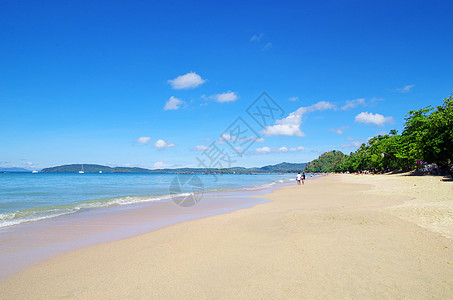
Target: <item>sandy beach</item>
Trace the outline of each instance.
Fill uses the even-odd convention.
[[[187,299],[424,299],[453,299],[453,182],[442,182],[440,177],[424,177],[393,175],[329,175],[306,183],[302,186],[289,186],[264,196],[269,202],[233,212],[180,223],[135,237],[91,246],[67,253],[34,266],[0,283],[0,299],[44,299],[67,298],[96,299],[128,298]]]

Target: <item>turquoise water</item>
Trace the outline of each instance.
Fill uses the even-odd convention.
[[[26,222],[37,221],[67,214],[72,214],[84,210],[117,205],[124,205],[142,202],[158,201],[170,198],[169,194],[175,190],[173,184],[176,175],[183,179],[194,175],[156,174],[107,174],[87,173],[83,174],[63,173],[0,173],[0,227],[12,226]],[[244,189],[251,189],[273,184],[295,178],[293,174],[279,175],[275,174],[243,175],[225,174],[227,175],[197,175],[202,183],[204,191],[210,191]],[[186,187],[180,191],[184,194],[192,191]]]

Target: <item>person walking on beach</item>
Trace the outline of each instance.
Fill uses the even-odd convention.
[[[302,179],[301,182],[302,180],[302,184],[304,184],[305,178],[305,173],[303,173],[302,175]]]
[[[298,185],[301,185],[302,175],[301,177],[300,171],[297,175],[296,180]]]

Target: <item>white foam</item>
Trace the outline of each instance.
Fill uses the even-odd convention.
[[[75,213],[85,209],[102,208],[117,205],[127,205],[140,203],[166,200],[178,197],[183,197],[191,195],[193,193],[180,193],[180,194],[151,197],[138,197],[130,196],[114,198],[107,200],[100,200],[78,203],[73,206],[69,205],[65,205],[60,207],[50,207],[46,209],[42,207],[37,207],[36,210],[30,209],[16,211],[5,213],[0,213],[0,228],[21,224],[22,223],[38,221]]]
[[[32,209],[27,209],[4,213],[0,213],[0,228],[21,224],[22,223],[38,221],[76,213],[82,210],[89,209],[102,208],[117,205],[128,205],[140,203],[159,201],[167,200],[180,197],[185,197],[195,194],[193,193],[181,193],[172,195],[169,194],[165,195],[148,197],[138,196],[129,196],[81,202],[76,204],[68,204],[60,206],[47,207],[39,207]],[[278,184],[288,183],[296,179],[278,179],[271,182],[258,185],[241,188],[234,188],[230,190],[241,190],[250,191],[268,188]],[[208,191],[210,192],[229,191],[226,189],[215,189]]]

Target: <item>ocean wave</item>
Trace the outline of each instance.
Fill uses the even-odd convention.
[[[0,228],[16,225],[28,222],[38,221],[75,213],[83,210],[107,207],[117,205],[127,205],[148,202],[167,200],[172,198],[189,196],[192,193],[179,193],[181,194],[146,197],[132,196],[128,196],[112,198],[107,198],[95,200],[90,200],[78,203],[60,205],[37,207],[8,212],[0,213]]]
[[[125,196],[84,201],[76,203],[37,207],[24,209],[8,212],[0,213],[0,228],[16,225],[28,222],[38,221],[76,213],[84,210],[108,207],[118,205],[128,205],[148,202],[168,200],[173,198],[189,196],[194,193],[182,193],[170,195],[172,194],[156,196]],[[249,191],[260,190],[272,187],[278,184],[282,184],[289,183],[295,179],[279,179],[269,182],[257,185],[240,188],[230,188],[222,187],[218,189],[212,189],[202,192],[214,193],[218,192],[239,191]]]

